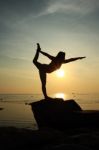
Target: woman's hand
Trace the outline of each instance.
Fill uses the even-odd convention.
[[[85,56],[83,57],[79,57],[79,59],[82,59],[87,58]]]

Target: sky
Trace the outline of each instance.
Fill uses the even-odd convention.
[[[99,30],[99,0],[0,0],[0,93],[22,93],[26,94],[30,93],[34,94],[38,94],[42,93],[41,88],[41,84],[37,68],[33,65],[32,61],[36,51],[36,43],[40,43],[42,50],[54,56],[56,56],[59,51],[64,51],[66,54],[66,59],[73,57],[86,56],[86,59],[80,60],[63,65],[62,68],[64,70],[65,74],[63,78],[57,77],[55,72],[47,75],[47,90],[49,94],[57,92],[72,93],[99,93]],[[50,60],[41,54],[39,60],[41,63],[45,63],[49,64]]]

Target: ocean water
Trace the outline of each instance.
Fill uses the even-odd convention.
[[[4,108],[1,110],[0,111],[0,126],[12,126],[22,128],[30,128],[34,130],[38,129],[38,127],[36,121],[32,112],[31,107],[32,106],[28,105],[29,103],[37,101],[43,99],[43,96],[39,94],[0,94],[0,108]],[[99,94],[94,94],[76,93],[71,93],[67,94],[61,93],[57,93],[50,95],[53,97],[60,97],[65,99],[66,100],[70,99],[74,99],[81,107],[83,110],[99,110]]]

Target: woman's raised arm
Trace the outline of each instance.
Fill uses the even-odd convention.
[[[81,59],[87,58],[85,56],[83,57],[77,57],[64,60],[63,64],[64,63],[67,63]]]
[[[44,55],[45,56],[46,56],[51,60],[53,60],[55,57],[47,53],[40,50],[40,53]]]

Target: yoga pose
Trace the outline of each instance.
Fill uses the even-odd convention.
[[[77,61],[76,60],[85,58],[87,57],[78,57],[67,59],[65,59],[65,53],[60,51],[56,56],[56,57],[50,55],[42,51],[41,50],[39,43],[37,43],[37,50],[35,56],[33,60],[33,62],[37,68],[38,68],[41,81],[42,85],[42,89],[45,99],[50,97],[47,96],[46,87],[46,73],[50,73],[60,68],[62,64],[68,63],[73,61]],[[39,52],[40,53],[48,57],[51,61],[49,64],[41,64],[41,63],[37,61],[39,56]]]

